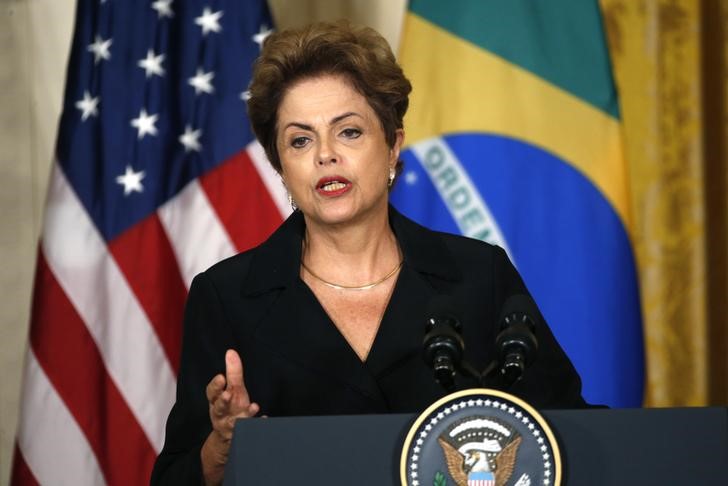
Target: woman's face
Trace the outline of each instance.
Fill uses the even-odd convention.
[[[278,123],[277,146],[281,162],[283,180],[297,205],[311,223],[336,224],[354,222],[380,211],[387,211],[389,173],[397,162],[404,132],[399,130],[393,148],[388,147],[382,127],[375,113],[364,97],[352,87],[345,77],[329,75],[301,80],[288,89],[278,109]]]

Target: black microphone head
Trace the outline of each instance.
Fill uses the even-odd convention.
[[[540,315],[534,301],[528,295],[518,294],[508,298],[503,306],[499,323],[499,333],[496,338],[496,346],[500,357],[501,367],[501,372],[504,376],[506,383],[511,384],[520,379],[527,366],[534,361],[538,348],[538,342],[535,333],[534,319]]]
[[[537,306],[531,297],[525,294],[516,294],[509,297],[502,306],[499,322],[499,331],[515,323],[514,318],[525,322],[532,331],[535,329],[534,323],[536,318],[540,315]]]
[[[426,313],[427,322],[426,323],[426,332],[430,331],[435,327],[439,325],[448,325],[460,333],[461,327],[460,320],[458,319],[453,310],[455,306],[453,299],[450,295],[444,294],[438,294],[431,299],[428,303]]]
[[[423,347],[423,357],[426,363],[433,369],[436,381],[442,385],[446,390],[452,390],[455,384],[455,375],[463,357],[464,349],[464,343],[460,334],[461,324],[452,311],[453,307],[453,301],[451,297],[446,295],[436,295],[428,304],[426,315],[427,319]]]

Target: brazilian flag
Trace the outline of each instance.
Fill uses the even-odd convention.
[[[404,172],[392,195],[393,203],[404,213],[430,228],[462,234],[502,246],[515,264],[555,334],[583,378],[586,400],[617,407],[640,406],[643,398],[644,362],[640,304],[634,256],[630,238],[630,211],[626,166],[622,151],[620,114],[597,0],[411,0],[406,18],[400,61],[413,86],[410,109],[405,122],[407,144]]]

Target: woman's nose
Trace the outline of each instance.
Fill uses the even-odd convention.
[[[318,165],[326,165],[339,162],[339,158],[332,143],[332,141],[325,137],[321,137],[319,144],[319,150],[317,160]]]

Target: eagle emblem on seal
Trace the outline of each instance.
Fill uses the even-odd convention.
[[[492,417],[482,416],[471,416],[453,424],[437,438],[443,452],[450,476],[458,486],[504,486],[510,478],[514,470],[517,452],[522,439],[514,429]]]

